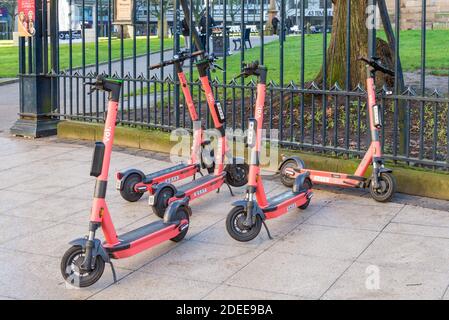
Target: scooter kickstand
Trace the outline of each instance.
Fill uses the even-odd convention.
[[[229,184],[227,182],[226,184],[230,192],[231,196],[234,196],[234,194]]]
[[[113,277],[114,284],[118,282],[117,281],[116,272],[112,262],[110,260],[109,264],[110,264]]]
[[[266,221],[262,221],[263,224],[267,232],[268,236],[270,240],[274,240],[273,239],[267,226],[265,222]]]

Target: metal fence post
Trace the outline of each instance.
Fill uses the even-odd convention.
[[[33,55],[33,59],[28,59],[33,63],[30,74],[23,74],[23,68],[24,64],[22,60],[19,64],[21,73],[19,76],[21,84],[21,96],[19,118],[10,129],[11,134],[18,136],[32,137],[33,138],[56,134],[56,127],[58,120],[51,116],[51,77],[44,73],[44,57],[47,55],[43,53],[47,45],[46,30],[42,30],[44,25],[43,22],[46,18],[43,7],[46,1],[40,0],[36,0],[36,10],[35,21],[36,31],[33,40],[33,45],[29,52]],[[19,59],[24,59],[23,53]]]
[[[174,42],[173,53],[178,54],[180,47],[180,17],[179,0],[175,0],[173,19],[173,24]],[[180,125],[180,110],[179,106],[180,100],[180,89],[178,79],[177,81],[176,67],[173,67],[173,77],[175,85],[174,86],[174,97],[175,119],[175,125],[177,129]]]

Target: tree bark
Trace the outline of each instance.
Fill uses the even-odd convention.
[[[328,87],[337,83],[340,87],[344,88],[346,83],[347,50],[347,39],[346,35],[347,25],[347,1],[351,1],[351,15],[350,20],[351,34],[350,39],[351,43],[350,58],[350,72],[351,78],[350,89],[354,88],[359,84],[365,84],[366,76],[365,64],[357,59],[361,56],[368,57],[368,29],[366,25],[368,0],[334,0],[334,11],[331,37],[327,53],[327,83]],[[389,45],[384,40],[377,38],[377,55],[381,58],[383,63],[390,67],[394,67],[394,54]],[[386,83],[390,86],[394,83],[392,77],[383,75],[379,73],[376,79],[377,84]],[[323,84],[323,68],[314,80],[318,84]]]
[[[168,23],[166,17],[164,17],[163,22],[163,35],[162,32],[162,23],[161,18],[158,19],[157,26],[157,34],[159,38],[163,38],[161,37],[167,38],[168,36]]]

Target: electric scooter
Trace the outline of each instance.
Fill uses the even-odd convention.
[[[306,169],[303,161],[298,157],[285,157],[279,168],[282,183],[288,187],[292,186],[297,175],[309,173],[311,181],[315,184],[320,184],[343,187],[361,188],[365,188],[369,187],[370,193],[373,199],[379,202],[387,202],[391,200],[396,190],[396,180],[392,174],[392,170],[385,167],[379,135],[382,127],[380,108],[376,103],[375,80],[375,75],[377,71],[393,76],[396,74],[382,64],[379,58],[374,58],[368,59],[361,57],[358,59],[366,63],[367,73],[368,108],[371,137],[371,144],[355,172],[353,175],[348,174]],[[370,165],[374,166],[370,180],[364,177]]]
[[[120,191],[121,196],[126,200],[132,202],[138,201],[146,191],[152,196],[155,191],[155,186],[163,182],[168,183],[176,182],[184,179],[190,177],[196,178],[196,174],[201,174],[201,169],[213,170],[213,163],[206,162],[203,156],[205,154],[210,154],[209,148],[210,142],[203,139],[203,130],[193,100],[183,69],[183,64],[185,60],[205,54],[203,51],[197,51],[190,54],[186,51],[180,51],[172,60],[166,61],[150,66],[150,70],[160,68],[171,65],[174,65],[185,99],[188,111],[193,123],[193,140],[190,160],[186,163],[182,163],[159,171],[148,174],[144,174],[141,170],[135,169],[131,169],[116,173],[116,189]],[[163,189],[159,197],[153,208],[158,208],[172,195],[169,189]],[[165,209],[165,208],[153,210],[155,214],[162,218]]]
[[[246,242],[254,239],[260,232],[262,223],[265,227],[271,240],[271,235],[264,220],[276,218],[292,210],[298,208],[304,210],[309,206],[313,194],[311,193],[312,184],[308,173],[304,173],[297,176],[294,180],[292,188],[290,191],[283,192],[271,198],[267,199],[264,189],[259,162],[262,139],[262,131],[266,90],[266,85],[267,69],[256,61],[249,64],[244,64],[243,70],[239,77],[257,76],[259,80],[257,87],[257,95],[256,104],[254,112],[254,118],[249,119],[247,139],[247,144],[251,149],[249,175],[246,194],[246,199],[233,203],[234,208],[228,213],[226,221],[226,227],[230,236],[236,240],[242,242]]]
[[[174,214],[179,206],[189,206],[190,201],[214,191],[219,192],[222,185],[226,184],[232,196],[233,194],[231,187],[241,187],[246,185],[249,168],[244,159],[232,158],[229,154],[224,127],[225,119],[225,115],[220,103],[215,101],[214,95],[209,81],[208,72],[209,68],[221,68],[215,64],[216,57],[212,55],[207,55],[196,63],[202,87],[205,93],[207,102],[213,122],[215,128],[218,134],[217,143],[217,151],[214,155],[214,171],[210,170],[209,174],[200,177],[184,185],[176,186],[169,182],[163,182],[153,186],[154,193],[149,196],[149,205],[153,206],[153,211],[159,216],[164,216],[170,207],[169,215]],[[229,159],[233,160],[224,167],[224,162],[227,155]]]
[[[117,235],[105,198],[106,194],[109,170],[119,102],[122,85],[122,81],[98,76],[95,83],[85,83],[92,86],[90,93],[96,90],[108,91],[108,107],[103,138],[102,142],[96,142],[93,157],[90,175],[96,177],[96,182],[89,226],[88,237],[76,239],[70,242],[71,247],[65,252],[60,265],[63,278],[68,282],[79,287],[86,287],[92,285],[101,278],[106,263],[110,263],[115,283],[116,279],[115,271],[111,260],[124,258],[132,256],[144,250],[155,246],[165,241],[170,240],[177,242],[182,240],[188,232],[190,211],[189,207],[179,206],[177,211],[172,211],[161,220],[153,222],[121,235]],[[106,241],[102,242],[96,238],[96,231],[101,227]]]

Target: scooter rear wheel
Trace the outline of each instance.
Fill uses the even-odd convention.
[[[65,253],[61,261],[60,267],[62,275],[65,281],[75,286],[80,287],[87,287],[92,285],[98,281],[101,277],[104,271],[105,263],[103,259],[99,256],[96,257],[95,266],[93,270],[89,271],[81,270],[81,264],[83,263],[85,254],[84,249],[80,246],[71,246]]]
[[[243,222],[245,221],[246,217],[246,210],[242,207],[234,207],[229,213],[226,220],[226,227],[229,234],[232,238],[240,242],[247,242],[252,240],[257,237],[261,230],[262,225],[262,221],[260,216],[256,216],[256,220],[251,227],[244,226]]]
[[[304,188],[306,188],[308,190],[312,189],[313,185],[310,179],[308,178],[306,178],[304,182]],[[306,210],[310,204],[311,200],[312,199],[308,199],[306,203],[298,208],[301,210]]]
[[[173,197],[174,193],[172,189],[168,187],[164,187],[159,193],[153,206],[152,207],[153,213],[155,213],[159,218],[163,218],[164,216],[165,211],[168,205],[168,200],[172,197]]]
[[[283,163],[280,169],[280,175],[281,183],[285,186],[290,188],[294,186],[295,178],[290,176],[286,174],[286,170],[290,168],[294,169],[298,169],[298,167],[298,165],[296,161],[292,159],[290,159]],[[303,167],[299,169],[304,169],[304,165]]]
[[[230,186],[235,187],[241,187],[247,184],[248,180],[249,167],[246,163],[242,163],[240,164],[232,164],[227,166],[225,170],[226,172],[226,178],[225,176],[226,181]]]
[[[120,191],[122,198],[130,202],[135,202],[139,200],[142,196],[143,194],[144,193],[135,191],[135,187],[138,183],[142,182],[140,175],[136,174],[131,174],[123,181],[123,185]]]
[[[396,181],[394,176],[390,173],[382,173],[380,176],[379,180],[380,186],[378,189],[374,188],[373,184],[371,181],[370,188],[370,193],[374,200],[375,200],[379,202],[389,202],[392,198],[394,195],[396,191]]]
[[[189,213],[186,207],[182,206],[178,208],[173,218],[176,220],[181,220],[185,219],[189,220]],[[179,242],[182,240],[183,240],[187,233],[189,227],[187,226],[182,232],[175,237],[170,239],[171,241],[175,242]]]

